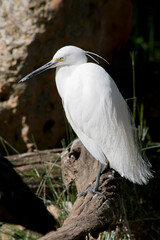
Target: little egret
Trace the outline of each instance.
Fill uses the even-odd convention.
[[[84,145],[96,160],[97,159],[99,162],[98,172],[94,189],[88,189],[82,193],[86,193],[89,191],[103,195],[97,191],[98,187],[102,164],[106,164],[106,160],[108,160],[111,168],[115,169],[122,176],[128,179],[134,183],[142,184],[146,184],[152,176],[150,163],[142,158],[137,144],[135,130],[127,105],[125,101],[112,78],[110,76],[102,67],[95,63],[87,62],[87,57],[94,59],[94,55],[103,59],[102,57],[94,53],[86,51],[80,48],[73,46],[65,46],[56,52],[51,61],[24,77],[20,82],[27,80],[30,78],[35,76],[48,69],[56,67],[56,73],[55,78],[58,91],[61,97],[66,116],[70,124],[77,135]]]

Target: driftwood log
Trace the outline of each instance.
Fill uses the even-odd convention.
[[[119,219],[120,213],[120,203],[119,180],[114,170],[110,170],[108,166],[104,166],[101,174],[99,190],[106,196],[106,199],[99,195],[90,192],[83,196],[77,198],[71,211],[68,217],[61,228],[57,229],[57,231],[53,231],[39,239],[42,240],[79,240],[85,239],[85,237],[89,232],[96,239],[101,231],[110,231],[115,228],[116,224]],[[69,188],[74,179],[77,189],[78,193],[88,188],[92,188],[94,185],[97,172],[98,163],[87,151],[79,140],[75,140],[71,147],[67,149],[62,155],[61,159],[63,180],[67,187]]]
[[[53,149],[51,150],[37,151],[25,153],[23,154],[13,155],[9,157],[7,157],[11,162],[13,166],[13,167],[16,171],[22,178],[25,183],[29,186],[32,191],[36,193],[37,189],[41,182],[43,177],[46,173],[48,171],[51,169],[51,172],[49,176],[52,180],[52,181],[57,188],[62,189],[61,182],[62,184],[61,168],[61,164],[60,155],[62,151],[62,149]]]
[[[54,164],[61,165],[61,167],[53,168],[50,176],[59,189],[60,188],[61,172],[62,174],[63,181],[67,187],[69,189],[73,181],[75,182],[78,193],[86,189],[94,186],[97,173],[98,163],[88,152],[79,140],[77,140],[61,154],[61,164],[60,161],[60,151],[54,150],[23,154],[19,156],[10,157],[12,164],[2,161],[1,165],[4,165],[2,170],[2,166],[0,168],[0,213],[1,217],[0,221],[4,221],[22,225],[32,230],[47,234],[39,239],[44,240],[70,240],[85,239],[85,236],[89,233],[96,239],[101,231],[109,231],[115,228],[120,215],[120,193],[119,182],[120,180],[115,172],[107,166],[104,166],[102,170],[99,189],[106,197],[106,199],[99,195],[91,193],[90,192],[83,196],[77,198],[69,215],[62,226],[55,231],[57,224],[56,220],[48,213],[44,205],[38,201],[37,197],[32,193],[29,187],[35,192],[42,178],[37,178],[33,180],[30,176],[35,172],[35,167],[42,177],[45,167],[51,168]],[[10,176],[7,180],[7,188],[2,183],[4,180],[6,175]],[[19,203],[12,199],[13,185],[14,187],[14,199],[19,199]],[[20,180],[20,176],[23,177],[24,182],[17,183],[17,179]],[[5,174],[1,174],[4,170],[5,167]],[[29,196],[29,200],[24,200],[27,199],[27,195]]]

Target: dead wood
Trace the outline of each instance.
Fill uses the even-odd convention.
[[[118,221],[120,213],[120,205],[119,184],[119,180],[115,172],[108,167],[104,166],[101,174],[99,190],[106,196],[106,199],[99,195],[91,193],[87,193],[85,196],[79,197],[76,200],[70,214],[63,224],[63,226],[56,231],[53,231],[39,239],[42,240],[79,240],[85,239],[85,237],[89,232],[93,237],[97,238],[100,232],[105,231],[103,230],[109,231],[115,228],[116,222]],[[96,176],[97,172],[98,163],[87,151],[79,140],[76,140],[71,147],[66,150],[62,155],[61,161],[62,165],[62,173],[64,182],[69,189],[72,181],[74,180],[77,188],[78,193],[86,189],[94,186]]]
[[[29,186],[32,191],[36,193],[37,189],[38,188],[43,177],[46,173],[52,169],[49,176],[53,183],[54,183],[54,187],[58,188],[60,192],[62,187],[61,166],[60,168],[61,163],[60,158],[60,154],[62,151],[62,149],[53,149],[51,150],[37,151],[28,153],[13,155],[9,157],[6,157],[9,159],[17,173],[21,176],[24,182]]]

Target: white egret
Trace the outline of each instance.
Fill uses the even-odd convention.
[[[87,56],[92,58],[95,53],[84,51],[83,49],[73,46],[65,46],[56,52],[51,61],[23,78],[20,82],[22,82],[48,69],[56,67],[56,73],[55,78],[58,91],[61,97],[66,116],[70,124],[77,135],[87,149],[99,162],[98,172],[94,189],[89,189],[83,192],[85,193],[89,191],[101,194],[97,191],[98,189],[99,179],[101,171],[101,165],[106,164],[106,160],[108,160],[111,168],[115,169],[122,176],[128,179],[134,183],[142,184],[146,184],[152,176],[150,163],[142,158],[137,144],[135,130],[132,124],[131,117],[126,103],[113,80],[107,72],[102,67],[95,63],[87,62]]]

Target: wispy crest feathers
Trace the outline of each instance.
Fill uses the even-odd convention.
[[[92,59],[97,63],[99,64],[99,62],[91,55],[93,55],[101,59],[107,63],[109,64],[109,63],[106,59],[99,55],[95,53],[89,51],[85,51],[86,56],[90,57]]]

